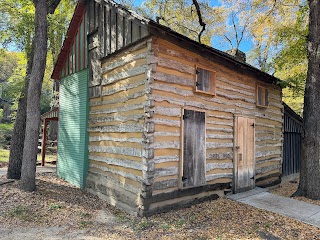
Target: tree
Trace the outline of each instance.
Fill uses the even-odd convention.
[[[206,0],[197,1],[195,0],[189,1],[181,0],[177,1],[159,0],[147,0],[139,10],[141,12],[149,17],[154,19],[160,23],[194,40],[210,46],[210,42],[213,32],[217,33],[223,31],[224,25],[225,13],[223,9],[216,8],[212,8],[210,1]]]
[[[9,165],[8,167],[7,178],[20,179],[21,175],[21,169],[23,154],[25,131],[27,100],[27,92],[32,66],[33,58],[33,47],[32,42],[34,38],[34,21],[35,9],[32,1],[26,0],[21,0],[17,1],[13,0],[0,1],[0,14],[3,18],[0,18],[0,44],[6,47],[16,49],[25,52],[27,60],[26,75],[25,73],[24,83],[20,90],[21,92],[20,97],[18,97],[18,106],[10,150]],[[41,112],[48,110],[50,95],[51,95],[50,86],[51,82],[50,79],[51,71],[64,37],[70,19],[72,15],[76,0],[63,0],[56,12],[48,16],[49,28],[48,33],[50,54],[48,56],[47,61],[49,66],[46,70],[45,87],[42,91],[46,92],[45,96],[42,96],[41,103]],[[52,4],[56,1],[47,1]]]
[[[27,103],[26,128],[25,135],[25,139],[23,151],[23,155],[21,179],[21,189],[27,191],[34,191],[36,187],[35,183],[36,161],[37,157],[40,119],[40,101],[41,91],[45,70],[48,45],[48,29],[47,14],[53,14],[60,1],[61,0],[51,0],[48,4],[46,0],[34,0],[33,2],[35,6],[35,35],[34,39],[36,39],[34,46],[34,52],[33,61],[28,90]]]
[[[301,195],[313,199],[320,199],[320,120],[320,114],[319,110],[320,106],[320,70],[319,72],[320,61],[320,0],[308,0],[309,8],[309,23],[307,43],[308,57],[308,68],[304,99],[303,123],[304,133],[302,139],[302,155],[300,177],[300,182],[298,190],[295,195]]]

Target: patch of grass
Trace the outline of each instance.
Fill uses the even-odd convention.
[[[169,224],[165,223],[161,225],[161,228],[164,230],[169,230],[171,228]]]
[[[135,229],[138,230],[146,230],[154,226],[153,222],[146,220],[148,219],[144,219],[142,220],[135,225]]]
[[[180,218],[181,219],[179,219],[175,222],[175,226],[178,228],[182,228],[184,226],[185,222],[185,220]]]
[[[119,211],[115,213],[116,219],[117,222],[121,223],[129,221],[129,220],[126,215],[127,214],[122,213],[124,212]]]
[[[30,219],[30,213],[29,209],[25,206],[18,205],[20,206],[17,206],[12,209],[8,212],[8,215],[11,217],[15,217],[21,220],[25,221],[29,221]]]
[[[87,227],[94,224],[93,223],[92,221],[81,221],[80,224],[81,227],[83,228]]]
[[[50,207],[49,208],[53,210],[58,209],[64,208],[63,207],[63,206],[59,204],[52,204],[48,206]]]
[[[86,212],[81,212],[80,214],[81,218],[90,218],[91,216],[92,215]]]
[[[4,149],[0,148],[0,162],[8,162],[9,160],[9,156],[10,150],[6,149]],[[57,159],[57,155],[46,154],[45,160],[48,162],[55,161]],[[38,161],[41,161],[41,154],[38,154],[37,157]]]
[[[12,131],[14,126],[14,123],[1,123],[0,126],[0,131]]]
[[[9,160],[9,155],[10,151],[6,149],[1,149],[0,147],[0,162],[8,162]]]

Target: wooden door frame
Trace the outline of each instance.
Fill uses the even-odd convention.
[[[255,124],[255,117],[253,116],[244,115],[234,114],[234,128],[233,155],[233,177],[232,192],[235,193],[239,190],[238,185],[238,157],[237,150],[236,146],[238,137],[238,130],[237,132],[238,126],[238,117],[241,117],[253,119]],[[256,151],[255,136],[255,128],[254,131],[254,138],[253,136],[254,148],[253,152],[254,158],[254,162],[255,160]],[[254,176],[255,178],[256,165],[256,163],[255,162],[253,173],[254,171]],[[255,179],[254,180],[253,187],[255,187]]]
[[[207,111],[198,108],[186,106],[185,106],[181,108],[181,110],[180,137],[180,155],[179,172],[178,177],[179,177],[178,181],[178,185],[179,189],[186,189],[190,188],[197,187],[200,185],[196,186],[183,187],[182,179],[183,175],[184,154],[184,120],[183,118],[185,109],[186,110],[190,110],[194,111],[203,112],[205,113],[205,144],[206,146],[206,141],[207,117]],[[205,162],[204,167],[205,165],[205,170],[204,173],[206,178],[206,150],[207,150],[205,145],[204,151],[205,157]]]

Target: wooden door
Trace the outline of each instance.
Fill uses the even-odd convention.
[[[255,184],[255,178],[254,180],[255,172],[255,129],[254,131],[255,124],[255,120],[252,118],[237,116],[235,118],[235,136],[234,159],[235,178],[234,181],[234,191],[239,192],[249,190],[254,188]]]
[[[185,109],[183,117],[183,156],[182,183],[182,187],[190,187],[195,186],[204,185],[206,181],[205,178],[205,112],[194,111]]]

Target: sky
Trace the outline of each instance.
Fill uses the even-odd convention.
[[[225,42],[222,36],[213,36],[211,40],[211,46],[219,50],[224,51],[228,50],[232,47],[231,46],[230,44]],[[240,45],[239,49],[244,52],[247,52],[251,50],[253,46],[253,44],[251,40],[249,39],[243,39],[243,40]],[[211,0],[212,7],[213,6],[221,6],[221,3],[217,0]],[[141,6],[141,4],[145,1],[143,0],[134,0],[134,5],[137,6]]]

